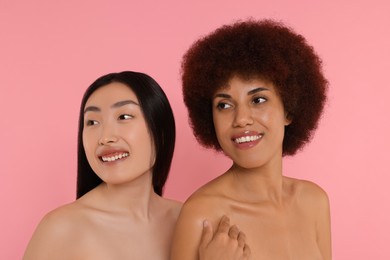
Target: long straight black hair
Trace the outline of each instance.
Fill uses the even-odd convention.
[[[146,74],[138,72],[127,71],[116,73],[110,73],[99,78],[89,86],[84,95],[80,107],[78,137],[78,154],[77,177],[77,199],[85,194],[100,184],[103,181],[95,174],[87,160],[83,144],[84,114],[85,105],[91,94],[98,89],[113,82],[118,82],[127,85],[136,95],[152,138],[155,149],[156,158],[152,171],[152,183],[155,193],[161,196],[163,192],[163,188],[167,179],[170,168],[174,150],[175,142],[175,123],[172,110],[168,100],[163,90],[155,80]]]

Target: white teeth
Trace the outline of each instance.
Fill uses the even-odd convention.
[[[123,153],[118,155],[112,156],[103,156],[101,157],[104,162],[110,162],[126,157],[130,155],[127,153]]]
[[[234,139],[235,142],[239,144],[241,143],[254,141],[259,139],[263,136],[259,135],[254,135],[256,136],[247,136]]]

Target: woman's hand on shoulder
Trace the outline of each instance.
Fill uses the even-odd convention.
[[[175,228],[172,244],[171,259],[174,260],[223,260],[244,260],[249,259],[250,252],[249,248],[246,244],[246,239],[244,233],[240,232],[236,226],[230,224],[229,218],[225,217],[220,218],[226,213],[226,209],[221,206],[221,202],[217,197],[197,193],[195,196],[190,197],[184,204],[177,222]],[[218,228],[213,231],[213,225]]]
[[[246,237],[244,233],[240,231],[236,225],[230,225],[230,220],[227,216],[223,216],[221,219],[219,224],[214,234],[212,226],[207,220],[204,220],[203,225],[203,230],[200,244],[199,249],[199,260],[246,260],[250,259],[251,252],[249,247],[246,243]]]

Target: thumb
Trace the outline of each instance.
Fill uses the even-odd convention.
[[[203,229],[200,244],[200,249],[205,249],[208,245],[211,240],[212,240],[213,234],[212,226],[208,220],[206,218],[203,222]]]

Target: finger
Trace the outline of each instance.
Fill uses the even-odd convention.
[[[217,231],[217,233],[228,233],[230,226],[230,219],[226,216],[225,215],[221,218]]]
[[[212,239],[213,235],[212,225],[210,223],[206,218],[203,222],[203,229],[201,237],[200,248],[206,248],[208,244],[209,244]]]
[[[246,242],[246,236],[243,232],[239,232],[237,239],[238,243],[239,248],[240,247],[244,247]]]
[[[236,225],[232,225],[234,226],[230,227],[228,234],[230,238],[237,240],[235,239],[237,239],[240,232],[237,226]]]
[[[251,255],[251,251],[248,245],[246,244],[245,243],[243,250],[243,256],[248,259],[249,259],[249,258]]]

